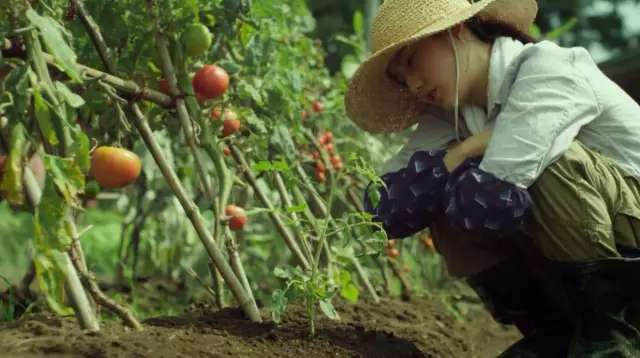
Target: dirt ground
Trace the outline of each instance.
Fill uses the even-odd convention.
[[[520,337],[514,329],[495,324],[484,310],[473,304],[463,320],[455,319],[440,299],[433,297],[416,298],[409,302],[387,299],[378,304],[362,301],[355,305],[341,303],[337,305],[342,320],[335,322],[322,317],[317,324],[317,336],[308,338],[308,322],[301,308],[290,306],[280,326],[269,323],[268,311],[262,310],[266,324],[253,324],[243,318],[237,309],[214,311],[202,304],[196,305],[182,315],[150,318],[144,321],[144,332],[127,331],[116,321],[103,321],[101,333],[89,334],[80,331],[73,317],[58,317],[41,314],[34,314],[16,321],[0,324],[0,356],[16,357],[268,357],[493,357]]]

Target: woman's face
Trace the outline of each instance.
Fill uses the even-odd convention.
[[[446,32],[428,37],[399,50],[388,66],[387,71],[388,75],[399,83],[404,86],[422,102],[448,110],[452,109],[455,104],[455,61],[452,48]]]

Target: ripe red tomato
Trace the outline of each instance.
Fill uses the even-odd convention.
[[[328,131],[319,135],[317,139],[320,145],[324,145],[323,146],[332,142],[333,138],[332,132]]]
[[[171,96],[169,84],[167,79],[163,78],[161,78],[158,83],[158,87],[161,92],[165,94]]]
[[[325,172],[326,170],[326,168],[322,161],[317,161],[315,167],[316,171]]]
[[[231,155],[231,151],[229,147],[225,146],[223,149],[223,153],[225,156],[229,156]]]
[[[330,160],[334,169],[339,171],[340,170],[343,168],[343,164],[340,156],[338,155],[332,155],[330,158]]]
[[[221,115],[225,120],[230,119],[238,119],[238,115],[233,111],[229,109],[225,110],[223,116],[221,113],[221,109],[218,107],[214,107],[210,112],[212,119],[217,120],[221,118]]]
[[[94,150],[92,154],[91,161],[90,175],[94,177],[99,184],[107,188],[121,188],[135,181],[141,172],[141,162],[139,157],[134,153],[123,148],[105,146],[101,146]]]
[[[242,230],[247,220],[244,210],[240,207],[233,205],[228,205],[225,209],[225,215],[229,217],[229,226],[231,230],[235,231]]]
[[[334,148],[333,143],[328,143],[324,145],[324,149],[330,154],[333,154],[334,150]]]
[[[312,103],[312,111],[316,113],[322,113],[324,108],[322,102],[321,102],[318,100],[314,100]]]
[[[326,180],[326,175],[325,171],[320,171],[316,169],[315,173],[315,177],[318,182],[325,182]]]
[[[395,248],[388,248],[387,251],[387,256],[391,258],[395,258],[399,256],[400,255],[399,251]]]
[[[214,65],[204,65],[195,75],[193,78],[192,83],[194,91],[205,99],[212,99],[218,97],[226,92],[229,84],[229,77],[226,71],[221,67]]]
[[[233,119],[225,119],[223,123],[223,136],[226,137],[239,131],[241,124],[240,120],[231,118]]]

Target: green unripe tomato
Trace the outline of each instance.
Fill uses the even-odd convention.
[[[101,189],[99,185],[96,181],[91,180],[87,182],[85,189],[85,196],[88,198],[95,198],[100,191]]]
[[[203,55],[208,50],[212,43],[212,35],[206,26],[199,24],[193,24],[188,26],[182,35],[182,43],[187,55],[191,57],[197,57]]]

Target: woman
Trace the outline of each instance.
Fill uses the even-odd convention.
[[[365,195],[365,205],[392,238],[404,238],[429,226],[451,274],[466,278],[499,322],[516,324],[525,337],[502,355],[506,356],[593,356],[605,352],[628,356],[640,354],[640,321],[633,287],[625,287],[634,276],[637,261],[625,257],[637,256],[640,237],[640,107],[600,71],[584,48],[561,48],[550,42],[534,43],[526,33],[538,10],[534,0],[483,0],[471,4],[464,0],[385,0],[372,26],[373,53],[358,69],[350,83],[345,102],[348,115],[359,127],[372,132],[400,131],[418,123],[405,148],[387,164],[377,188],[370,186]]]

